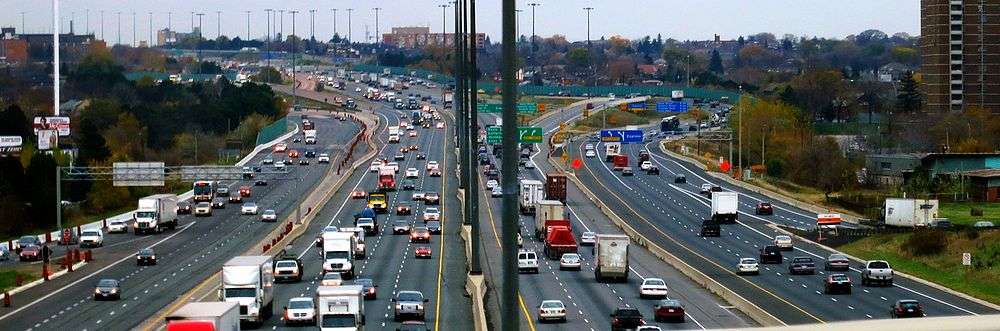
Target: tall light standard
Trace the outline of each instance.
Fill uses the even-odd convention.
[[[172,31],[172,12],[170,11],[167,12],[168,16],[168,20],[167,29],[168,31]]]
[[[132,11],[134,12],[131,12],[132,16],[132,47],[137,47],[136,38],[136,12]]]
[[[221,38],[221,11],[216,11],[217,17],[217,40],[220,36]]]
[[[266,27],[266,39],[265,37],[266,45],[266,54],[267,66],[270,67],[270,60],[271,56],[270,52],[271,32],[271,16],[273,9],[268,8],[265,9],[267,26]]]
[[[291,36],[295,38],[291,38],[292,42],[292,71],[293,79],[292,83],[293,101],[293,109],[298,109],[297,104],[298,104],[297,91],[296,87],[297,83],[296,76],[296,64],[297,42],[298,38],[295,33],[296,28],[295,21],[295,15],[299,12],[295,10],[291,10],[290,12],[292,16],[292,32]]]
[[[535,25],[535,21],[536,17],[535,15],[536,7],[542,5],[539,3],[530,3],[527,5],[531,6],[532,24],[532,34],[531,38],[532,44],[532,51],[534,52],[536,47],[535,42],[536,36]]]
[[[153,12],[148,12],[149,20],[149,27],[148,31],[149,37],[147,47],[152,47],[153,45]]]
[[[591,45],[590,26],[590,17],[591,11],[595,9],[592,7],[585,7],[582,9],[586,11],[587,25],[587,39],[588,49]]]
[[[117,40],[116,44],[119,45],[121,44],[121,11],[117,12]]]
[[[247,36],[246,41],[249,41],[251,38],[251,11],[245,11],[245,12],[247,15]]]
[[[447,4],[440,4],[442,5],[438,5],[438,7],[442,8],[442,28],[441,35],[440,44],[443,48],[445,46],[446,36],[446,9],[451,6]],[[442,63],[442,73],[444,68]]]
[[[195,16],[195,12],[191,11],[190,14],[190,23],[192,35],[194,32],[195,26],[194,22]]]
[[[311,9],[309,10],[310,16],[310,40],[314,40],[315,38],[315,30],[314,32],[315,26],[315,14],[316,10],[315,9]]]
[[[103,42],[105,40],[104,33],[104,15],[105,11],[101,9],[100,14],[100,37]],[[22,13],[22,30],[23,28],[23,11]]]
[[[348,13],[348,39],[347,37],[348,42],[352,42],[353,40],[352,26],[351,15],[353,8],[347,8],[346,10]]]
[[[283,31],[283,19],[285,10],[278,10],[279,12],[279,35],[281,38],[282,39],[286,39],[284,34]]]
[[[86,9],[85,23],[86,27],[85,30],[85,34],[90,34],[90,24],[89,20],[90,16],[89,17],[90,9]]]
[[[380,33],[379,26],[379,12],[383,9],[379,7],[372,8],[372,9],[375,13],[375,34],[376,42],[375,40],[376,45],[380,42],[380,38],[379,37]]]
[[[335,9],[331,9],[333,18],[333,35],[336,36],[337,34],[337,13],[338,9],[334,8]]]

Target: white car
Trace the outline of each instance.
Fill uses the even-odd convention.
[[[425,210],[423,214],[423,218],[424,222],[431,221],[439,221],[440,219],[440,213],[438,209],[434,207],[430,207]]]
[[[411,168],[406,169],[405,173],[405,177],[408,178],[418,178],[419,176],[419,172],[417,168],[415,168],[411,167]]]
[[[324,163],[329,163],[330,161],[330,159],[329,154],[325,153],[322,153],[321,155],[320,153],[317,159],[317,162],[321,164]]]
[[[491,179],[487,181],[485,185],[488,190],[492,190],[494,188],[499,186],[498,182],[495,180]]]
[[[538,316],[539,321],[545,321],[554,320],[562,322],[566,322],[566,307],[561,300],[545,300],[539,305]]]
[[[382,166],[382,162],[380,161],[373,161],[370,166],[369,169],[370,172],[378,172],[378,171]]]
[[[564,253],[560,259],[560,270],[580,270],[582,265],[582,261],[580,255],[576,253]]]
[[[258,214],[259,206],[252,202],[246,202],[248,203],[244,203],[241,207],[241,214],[244,215],[254,215]]]
[[[588,158],[591,158],[596,157],[596,154],[594,150],[588,150],[585,152],[585,156]]]
[[[518,269],[519,273],[524,272],[538,273],[538,264],[537,255],[534,251],[526,250],[520,250],[518,253]]]
[[[285,163],[281,162],[279,162],[274,164],[274,169],[277,170],[283,170],[286,168]]]
[[[594,232],[583,232],[581,235],[580,245],[588,246],[592,246],[595,244],[596,240],[596,233]]]
[[[741,258],[737,266],[737,274],[750,274],[759,275],[759,266],[758,261],[754,258]]]
[[[666,283],[663,279],[659,278],[645,278],[640,287],[640,298],[662,298],[666,297],[668,290]]]
[[[261,216],[261,220],[264,221],[268,221],[272,222],[277,221],[277,215],[275,211],[276,210],[270,209],[266,209]]]
[[[417,137],[417,132],[415,131],[409,131],[408,136],[411,137]],[[409,127],[412,128],[412,127],[413,126]]]
[[[104,237],[102,231],[98,229],[93,229],[89,230],[84,230],[79,237],[80,247],[99,247],[103,246],[103,241]]]
[[[439,165],[437,161],[428,161],[426,165],[426,170],[428,171],[435,170],[439,168]]]
[[[657,326],[647,325],[642,325],[644,326],[640,326],[634,331],[662,331],[662,329],[661,328]]]
[[[426,194],[425,192],[414,192],[412,195],[412,200],[417,201],[422,201],[424,198]]]
[[[296,324],[311,325],[315,324],[315,306],[312,297],[294,297],[289,300],[287,305],[284,310],[284,320],[286,325]]]
[[[445,127],[444,122],[437,122],[436,124],[436,128],[439,129],[443,129]]]
[[[787,235],[776,235],[773,241],[774,245],[779,247],[782,250],[793,250],[793,245],[792,238]]]
[[[128,231],[128,226],[126,222],[121,220],[117,220],[109,222],[108,227],[107,226],[108,233],[127,233]]]
[[[640,169],[643,170],[648,170],[652,167],[652,163],[649,161],[643,161],[640,165]]]
[[[503,193],[502,188],[499,186],[494,186],[492,189],[491,193],[491,197],[496,198],[502,197]]]
[[[535,169],[535,163],[532,161],[527,161],[526,163],[525,161],[524,168],[527,169]]]
[[[323,276],[321,282],[321,286],[340,286],[343,281],[341,274],[338,272],[326,272]]]

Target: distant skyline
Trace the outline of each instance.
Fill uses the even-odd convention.
[[[531,2],[542,4],[536,8],[536,31],[539,36],[564,35],[571,41],[586,40],[586,14],[582,7],[594,7],[591,18],[591,38],[596,39],[618,35],[631,39],[658,35],[679,40],[708,40],[718,33],[724,40],[764,32],[774,33],[778,38],[786,34],[840,39],[868,29],[878,29],[890,35],[898,32],[919,35],[919,0],[857,0],[823,1],[810,0],[788,1],[707,0],[699,2],[680,0],[590,1],[560,0],[530,0],[517,2],[520,9],[519,35],[531,35]],[[251,11],[251,37],[260,39],[266,35],[266,8],[285,10],[284,29],[286,36],[292,32],[290,10],[296,10],[296,33],[304,38],[310,38],[310,9],[315,9],[315,31],[317,40],[329,40],[333,34],[333,8],[337,8],[337,32],[343,36],[348,32],[346,8],[352,8],[353,39],[362,42],[366,31],[375,36],[375,7],[379,7],[379,29],[382,34],[398,26],[426,26],[439,33],[442,26],[442,10],[438,5],[451,2],[422,0],[402,1],[372,0],[364,1],[352,0],[323,3],[323,8],[315,1],[214,0],[210,1],[62,0],[60,9],[63,33],[69,32],[69,20],[74,17],[76,33],[87,33],[87,12],[89,8],[89,30],[100,36],[100,11],[105,10],[104,29],[105,39],[113,43],[117,37],[117,12],[121,12],[121,39],[124,44],[132,41],[132,12],[136,12],[137,42],[149,38],[149,12],[153,11],[153,31],[167,27],[167,12],[172,12],[172,25],[175,31],[191,31],[191,12],[205,13],[201,20],[205,38],[215,38],[217,34],[216,11],[221,11],[222,35],[246,37],[246,10]],[[51,1],[10,1],[0,15],[0,26],[11,26],[21,30],[21,12],[25,12],[24,21],[26,33],[51,33]],[[500,1],[477,1],[479,31],[485,33],[495,42],[500,40]],[[453,30],[453,8],[449,7],[447,14],[447,33]]]

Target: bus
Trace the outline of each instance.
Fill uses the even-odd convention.
[[[676,116],[670,116],[662,119],[661,122],[661,132],[675,132],[680,131],[680,119]]]
[[[210,202],[214,199],[215,195],[215,183],[212,181],[197,181],[193,183],[193,201],[198,202]]]

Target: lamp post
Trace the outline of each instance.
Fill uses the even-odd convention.
[[[271,16],[273,9],[269,8],[265,9],[266,17],[266,36],[265,40],[266,44],[266,48],[267,66],[270,67],[270,60],[271,56],[270,52],[271,32]]]
[[[536,49],[537,48],[535,43],[536,33],[535,26],[536,18],[535,14],[536,8],[542,4],[536,3],[530,3],[527,5],[531,6],[532,24],[532,34],[531,38],[532,46],[532,52],[533,54]]]
[[[353,12],[353,8],[347,8],[346,10],[348,13],[348,39],[347,37],[348,42],[352,42],[353,40],[352,28],[351,13]]]
[[[334,8],[335,9],[331,9],[331,10],[333,14],[333,35],[336,36],[337,34],[337,21],[336,23],[337,17],[337,13],[338,9]]]

